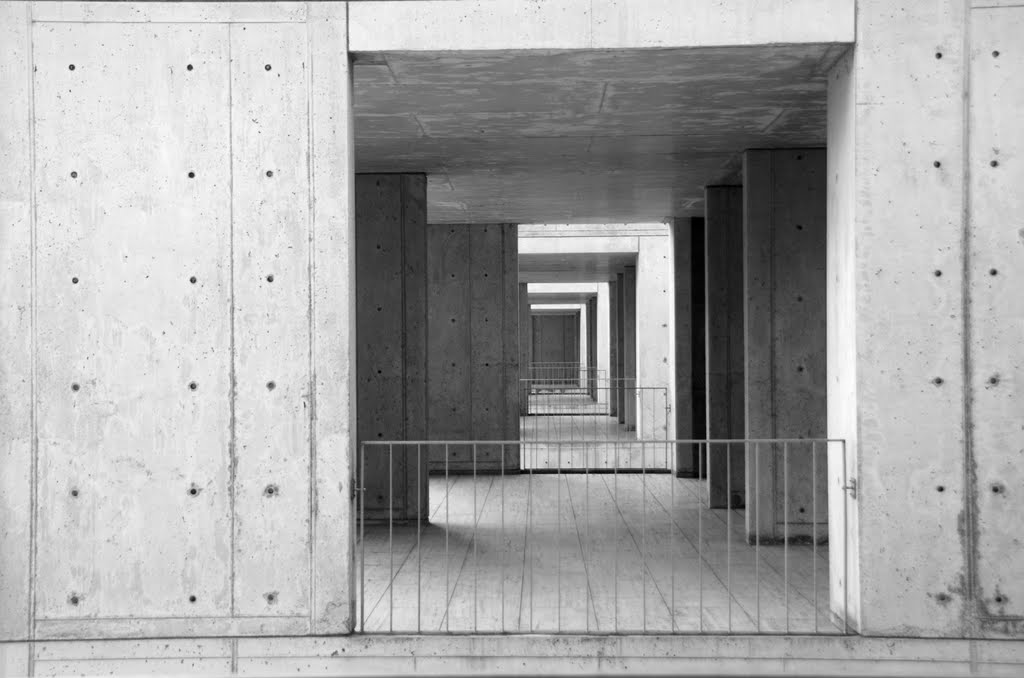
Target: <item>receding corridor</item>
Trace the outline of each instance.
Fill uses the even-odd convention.
[[[361,561],[359,610],[366,632],[599,632],[842,633],[832,622],[829,609],[827,545],[746,545],[743,511],[701,509],[702,482],[663,474],[577,474],[525,473],[520,475],[431,477],[430,524],[368,524],[356,552]]]

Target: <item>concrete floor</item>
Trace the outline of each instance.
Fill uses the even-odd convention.
[[[828,597],[828,551],[826,546],[747,546],[743,534],[743,511],[701,509],[701,482],[663,474],[526,474],[510,476],[431,478],[430,523],[422,525],[368,525],[356,557],[365,558],[359,594],[365,632],[524,632],[841,633],[830,620]]]

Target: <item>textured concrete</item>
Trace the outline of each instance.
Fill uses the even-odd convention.
[[[857,495],[831,493],[830,518],[846,510],[850,517],[848,593],[855,621],[863,633],[946,636],[1016,636],[1022,634],[1019,582],[1019,535],[1008,527],[1021,507],[1008,491],[1020,470],[1011,460],[1024,445],[1019,424],[1020,309],[1011,259],[1020,253],[1019,225],[1006,216],[1021,211],[1011,186],[1019,182],[1019,126],[1013,122],[1021,88],[1008,80],[1019,60],[1006,45],[1019,32],[1021,7],[974,7],[952,0],[925,7],[859,1],[857,52],[837,65],[830,77],[828,286],[829,339],[828,434],[848,439],[848,466],[857,483]],[[836,458],[830,462],[830,486],[838,475]]]
[[[34,126],[25,137],[34,150],[17,171],[30,169],[36,192],[4,203],[5,278],[31,260],[34,273],[3,289],[4,329],[19,327],[18,315],[35,319],[23,342],[4,345],[18,363],[35,369],[32,381],[4,376],[4,400],[18,392],[7,383],[32,383],[14,427],[4,426],[3,482],[28,481],[10,496],[18,518],[4,516],[4,540],[31,537],[36,547],[3,548],[3,637],[176,635],[192,633],[345,632],[348,624],[348,462],[353,432],[347,417],[315,420],[315,407],[350,413],[349,397],[352,314],[337,312],[335,298],[352,294],[347,59],[325,46],[345,37],[345,11],[319,6],[305,23],[254,25],[245,32],[235,24],[112,24],[108,6],[97,6],[90,23],[34,23],[29,68],[29,6],[5,6],[4,28],[21,48],[4,57],[8,83],[32,83]],[[315,181],[336,186],[328,197],[313,202]],[[16,158],[17,143],[4,137],[5,165]],[[10,111],[8,121],[15,130],[27,113]],[[294,144],[314,130],[317,143]],[[31,204],[34,222],[18,220]],[[331,79],[310,78],[312,65]],[[20,176],[7,190],[26,185]]]
[[[597,337],[598,317],[597,300],[596,296],[587,301],[586,314],[587,362],[588,393],[595,401],[597,398],[597,350],[598,342]]]
[[[712,186],[706,188],[705,291],[706,335],[706,405],[707,437],[711,439],[736,439],[744,437],[743,272],[743,188],[738,186]],[[706,451],[703,461],[709,489],[707,495],[712,508],[744,505],[744,449],[732,446]]]
[[[350,49],[355,52],[385,52],[427,50],[529,50],[612,49],[770,44],[852,42],[854,29],[854,3],[850,0],[804,0],[782,3],[753,3],[748,0],[729,0],[710,7],[698,0],[558,0],[543,7],[525,0],[511,0],[496,5],[486,0],[414,0],[398,3],[382,1],[353,3],[350,10],[353,26]]]
[[[609,376],[611,388],[609,390],[609,414],[613,416],[618,420],[620,413],[618,386],[621,376],[620,354],[621,356],[620,340],[621,332],[619,318],[619,300],[621,295],[619,283],[617,279],[608,283],[609,289],[609,314],[608,318],[609,328]]]
[[[674,299],[673,255],[670,226],[662,225],[661,234],[655,237],[641,237],[636,268],[636,374],[638,387],[665,387],[670,395],[669,403],[673,402],[675,363],[673,309]],[[675,420],[656,399],[642,397],[636,419],[639,438],[662,439],[675,437]]]
[[[514,440],[518,434],[519,323],[516,226],[512,224],[432,224],[427,227],[428,277],[428,424],[430,440]],[[480,446],[475,463],[478,471],[500,471],[503,455],[498,447]],[[451,450],[447,464],[450,470],[472,470],[473,460],[465,450]],[[431,469],[444,469],[445,463],[443,447],[431,451]],[[506,465],[518,469],[518,453],[509,449],[504,457]]]
[[[357,438],[360,442],[368,440],[424,440],[427,434],[427,321],[426,177],[421,174],[357,175],[355,184],[357,365]],[[402,520],[425,516],[428,504],[427,453],[413,449],[392,457],[371,453],[357,460],[357,468],[365,463],[365,475],[359,470],[367,517],[375,519],[387,518],[392,510]]]
[[[596,350],[596,366],[597,374],[603,378],[610,378],[611,339],[610,332],[611,327],[610,316],[610,283],[599,283],[596,308],[597,333]],[[603,387],[597,391],[598,402],[604,403],[608,400],[609,390]]]
[[[506,4],[522,6],[500,29],[502,38],[538,20],[564,35],[580,27],[558,11],[562,2],[523,2],[427,2],[369,3],[394,7],[394,13],[418,5],[416,20],[397,19],[372,33],[385,41],[388,33],[407,37],[435,23],[453,7],[476,8],[443,25],[443,36],[427,30],[437,42],[427,51],[357,53],[355,67],[357,154],[360,172],[427,171],[432,220],[467,223],[637,222],[703,214],[703,185],[732,182],[740,167],[738,153],[745,149],[824,144],[826,73],[844,49],[843,39],[801,44],[779,44],[737,47],[721,41],[710,47],[606,50],[597,45],[580,45],[568,51],[500,51],[501,38],[473,32],[487,44],[476,51],[447,51],[445,40],[475,24],[474,17],[492,20],[504,14]],[[647,17],[641,36],[673,26],[673,17],[685,16],[684,32],[712,15],[718,28],[736,21],[721,4],[668,1]],[[736,28],[753,27],[766,11],[789,15],[788,3],[749,2]],[[806,16],[816,15],[825,3],[801,1]],[[628,16],[635,3],[618,1],[616,11]],[[774,26],[779,36],[805,20]],[[616,17],[612,22],[631,32],[636,28]],[[353,3],[352,12],[359,16],[367,3]]]
[[[826,433],[826,310],[825,306],[826,224],[826,159],[824,149],[797,149],[745,152],[744,157],[743,251],[744,307],[744,399],[746,438],[824,438]],[[748,539],[771,540],[811,536],[827,536],[827,469],[807,446],[776,445],[746,452],[746,495],[748,510]]]
[[[345,11],[337,6],[315,7],[297,23],[208,23],[202,14],[182,23],[111,23],[124,8],[95,5],[87,22],[32,23],[32,12],[62,11],[47,5],[5,4],[4,30],[16,48],[4,52],[5,82],[33,88],[34,97],[8,98],[3,127],[24,133],[3,139],[4,164],[19,174],[5,185],[3,327],[26,334],[5,346],[4,363],[34,370],[32,379],[4,371],[1,412],[4,419],[0,476],[18,488],[3,495],[2,638],[54,637],[337,632],[348,631],[349,494],[354,326],[348,61],[332,47],[345,39]],[[316,419],[319,406],[343,416]],[[328,196],[316,193],[317,186],[333,186]],[[17,195],[30,180],[35,191]],[[31,261],[32,274],[17,275]]]

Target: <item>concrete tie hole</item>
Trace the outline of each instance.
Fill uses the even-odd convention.
[[[199,496],[198,495],[200,491],[196,486],[189,487],[188,494],[193,497]]]
[[[937,488],[936,488],[938,492],[943,493],[945,490],[945,486],[942,485],[938,485]]]
[[[1001,484],[997,483],[991,486],[991,491],[995,494],[1001,494],[1004,492],[1004,488]]]
[[[72,171],[70,174],[71,178],[77,178],[78,176],[78,175],[77,171]]]
[[[273,171],[271,170],[267,170],[266,173],[266,177],[270,178],[273,177]]]
[[[990,166],[994,168],[997,167],[998,167],[999,163],[997,160],[994,160],[990,161]]]
[[[194,70],[193,69],[193,65],[192,64],[188,64],[187,66],[187,70],[190,71]]]
[[[935,377],[932,381],[936,386],[941,386],[944,382],[943,378],[939,377]]]
[[[1006,602],[1006,598],[1004,596],[1000,595],[996,595],[994,599],[994,601],[998,604],[1002,604]]]
[[[277,592],[269,592],[263,595],[266,599],[267,603],[272,605],[276,603],[278,595]]]
[[[77,383],[73,383],[71,386],[71,390],[74,392],[78,392],[80,389],[80,385]]]
[[[72,606],[76,606],[79,605],[80,601],[80,597],[76,594],[72,594],[69,598],[69,602]]]
[[[77,498],[79,495],[79,490],[77,489],[72,489],[70,493],[72,497],[73,497]]]
[[[937,277],[941,277],[943,274],[941,270],[937,269],[934,272],[934,276]]]
[[[269,283],[273,283],[275,278],[273,274],[270,274],[266,276],[266,281]]]
[[[189,278],[189,282],[192,284],[196,284],[197,280],[198,279],[194,276],[192,276]]]
[[[267,390],[269,391],[273,391],[276,387],[276,383],[273,381],[268,381],[266,385]]]
[[[78,284],[79,280],[79,278],[77,277],[73,277],[72,280],[72,284]]]
[[[196,382],[194,381],[193,381],[188,384],[188,388],[193,391],[197,390],[198,386]]]
[[[188,599],[190,603],[194,603],[197,601],[197,597],[194,595],[190,595],[188,598]]]
[[[998,274],[998,270],[994,268],[993,268],[989,270],[989,274],[992,276],[996,276]]]
[[[74,71],[76,67],[75,66],[74,64],[69,64],[68,68],[69,68],[70,71]]]
[[[265,68],[265,71],[269,71],[268,72],[272,70],[272,66],[270,64],[266,64],[264,68]]]
[[[992,52],[992,56],[995,58],[997,58],[1000,56],[1000,52],[997,50],[996,50]]]
[[[193,171],[189,171],[188,174],[188,178],[193,179],[191,178],[195,178],[195,172]]]
[[[940,168],[941,166],[941,162],[939,161],[935,161],[934,160],[933,165],[936,168]]]
[[[938,59],[942,59],[943,57],[943,53],[939,52],[936,52],[935,54],[935,58]]]
[[[271,497],[276,496],[279,492],[278,486],[271,484],[265,487],[264,493],[266,497]]]

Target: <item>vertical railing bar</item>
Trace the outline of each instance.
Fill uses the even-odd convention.
[[[360,473],[361,477],[359,490],[361,497],[361,503],[362,509],[360,513],[361,551],[360,586],[361,619],[360,624],[361,631],[365,633],[366,609],[365,580],[366,560],[366,540],[365,536],[366,516],[366,482],[365,477],[366,461],[366,446],[364,442],[360,447],[361,453]]]
[[[557,446],[557,459],[556,478],[557,482],[556,491],[556,544],[557,552],[556,557],[557,597],[556,624],[557,632],[561,634],[561,595],[562,591],[561,586],[561,512],[562,508],[561,503],[561,473],[562,469],[561,464],[562,443],[558,441]]]
[[[843,566],[844,572],[843,581],[844,607],[843,611],[844,629],[844,634],[849,634],[849,614],[848,610],[849,588],[849,573],[848,571],[849,555],[847,501],[847,491],[842,488],[843,508]],[[847,457],[846,442],[844,438],[841,444],[842,458],[842,467],[840,475],[842,481],[841,486],[845,488],[849,484],[847,470]]]
[[[506,537],[505,524],[504,480],[505,476],[505,460],[507,447],[504,442],[501,447],[500,490],[500,500],[501,518],[500,533],[503,546],[502,555],[501,580],[501,632],[505,634],[505,585],[507,561],[509,557],[509,550],[510,546]]]
[[[446,486],[445,505],[445,580],[446,584],[445,597],[445,609],[444,616],[446,632],[450,632],[450,562],[449,545],[450,523],[449,512],[450,506],[451,490],[449,470],[449,463],[450,451],[449,444],[445,442],[445,482]]]
[[[670,617],[671,623],[670,628],[673,633],[677,632],[676,615],[676,590],[675,563],[677,554],[676,547],[676,517],[675,494],[676,480],[674,458],[670,468],[671,473],[669,477],[670,487],[670,501],[669,524],[670,528],[669,551],[669,559],[671,587],[671,612]]]
[[[755,571],[756,593],[756,629],[760,634],[761,626],[760,603],[760,578],[759,574],[760,558],[759,552],[761,531],[760,526],[760,502],[759,481],[760,443],[755,441],[755,453],[754,460],[755,464],[754,481],[754,499],[755,507],[753,524],[755,532]]]
[[[524,557],[526,557],[529,564],[529,575],[530,631],[534,632],[534,595],[533,560],[532,555],[529,551],[529,539],[524,545]],[[539,444],[533,445],[533,462],[530,466],[528,484],[527,519],[527,535],[529,535],[532,529],[532,489],[534,470],[536,466],[536,460]]]
[[[731,577],[731,552],[732,534],[731,530],[732,514],[731,479],[731,460],[732,442],[726,443],[726,475],[727,491],[726,495],[727,513],[727,533],[726,537],[727,553],[727,599],[728,611],[727,616],[729,633],[733,632],[732,623],[732,600]]]
[[[394,597],[394,584],[395,580],[394,567],[393,542],[394,505],[393,494],[393,444],[389,443],[389,454],[388,458],[389,478],[389,500],[388,504],[389,534],[389,633],[393,633]]]
[[[703,571],[704,567],[703,552],[703,521],[702,517],[705,498],[703,494],[707,492],[707,482],[697,484],[704,492],[698,492],[698,500],[697,504],[698,516],[698,565],[699,611],[699,632],[703,634],[703,619],[704,615],[703,596]],[[711,452],[711,442],[709,438],[704,444],[698,444],[699,458],[703,459],[705,454],[710,458]],[[709,458],[705,465],[709,465]]]
[[[614,599],[613,622],[615,633],[619,632],[618,621],[619,597],[618,589],[619,555],[619,545],[618,528],[616,524],[615,536],[614,561],[614,574],[613,578],[614,592]],[[618,439],[616,438],[613,444],[614,453],[613,470],[613,503],[616,514],[618,509],[617,480],[618,475],[619,447]]]
[[[477,504],[477,444],[475,441],[472,446],[472,458],[473,498],[473,530],[472,534],[473,548],[473,628],[474,632],[478,632],[478,621],[477,617],[478,599],[478,533],[477,529],[479,520]]]
[[[585,504],[584,508],[585,524],[585,546],[581,546],[581,556],[584,563],[588,563],[587,556],[587,552],[591,544],[590,537],[589,483],[589,449],[586,442],[583,443],[584,463],[585,487]],[[585,609],[586,631],[590,633],[590,608],[592,603],[589,579],[589,573],[585,573],[588,578],[585,594]],[[595,608],[595,622],[596,620],[596,606]]]
[[[788,489],[788,441],[783,441],[783,466],[784,494],[783,508],[784,524],[784,571],[785,595],[786,633],[788,634],[790,629],[789,622],[789,578],[788,574],[789,556],[789,533],[790,511]]]
[[[641,509],[641,578],[642,588],[641,592],[642,596],[642,629],[646,634],[647,628],[646,574],[647,567],[646,554],[646,442],[641,442],[641,474],[642,478]]]
[[[818,567],[817,554],[817,496],[816,491],[817,445],[817,441],[811,441],[812,471],[812,562],[813,566],[812,573],[812,584],[814,592],[814,631],[816,635],[819,631],[818,608],[817,571]]]
[[[421,486],[423,478],[421,474],[422,464],[422,445],[417,443],[417,464],[416,468],[417,488],[416,514],[417,518],[417,633],[422,633],[422,545],[421,541],[422,523],[421,519],[422,515],[422,507]]]

